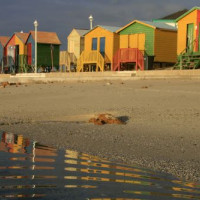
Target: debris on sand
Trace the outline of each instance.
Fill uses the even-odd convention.
[[[142,89],[148,89],[148,86],[142,86]]]
[[[98,116],[90,119],[89,122],[89,123],[93,123],[96,125],[113,124],[125,124],[125,122],[124,122],[118,118],[113,116],[114,115],[108,114],[99,114]]]
[[[8,86],[15,86],[17,87],[22,84],[20,82],[18,83],[14,83],[10,82],[12,83],[6,82],[1,82],[0,84],[0,88],[4,88]]]
[[[0,88],[4,88],[10,84],[7,82],[1,82],[0,86],[2,87]]]

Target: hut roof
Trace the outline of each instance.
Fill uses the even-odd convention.
[[[143,21],[135,20],[131,22],[117,31],[118,34],[120,32],[131,25],[135,23],[139,23],[150,27],[156,29],[162,29],[174,31],[177,31],[177,28],[166,24],[166,23],[159,22]]]
[[[11,37],[5,36],[0,36],[0,44],[1,42],[2,46],[6,46],[7,43],[10,38]]]
[[[88,31],[85,35],[87,34],[98,27],[100,27],[110,32],[114,32],[113,33],[120,29],[121,27],[112,26],[98,25],[96,26],[92,29]]]
[[[180,10],[176,12],[161,18],[159,19],[163,20],[167,19],[165,20],[169,19],[172,20],[176,20],[178,18],[182,15],[186,13],[187,11],[188,13],[188,9],[182,9],[184,10]]]
[[[147,24],[155,28],[162,29],[172,30],[176,31],[177,29],[178,28],[169,25],[163,22],[164,23],[160,22],[156,22],[146,21],[141,21],[142,23]]]
[[[20,40],[25,44],[27,39],[29,35],[29,33],[15,32],[17,33],[15,33],[17,37],[19,37]]]
[[[50,44],[55,44],[60,45],[61,43],[56,33],[54,32],[45,32],[37,31],[37,43]],[[33,35],[32,36],[35,41],[35,31],[30,31],[29,35]]]
[[[75,27],[74,31],[75,29],[80,36],[83,36],[90,30],[86,29],[76,29]]]
[[[182,15],[176,19],[176,23],[177,22],[182,19],[182,18],[186,16],[195,10],[200,10],[200,7],[193,7],[193,8],[186,12]]]

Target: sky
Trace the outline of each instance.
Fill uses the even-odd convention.
[[[13,32],[28,32],[35,29],[33,23],[35,19],[39,22],[38,31],[45,31],[56,32],[62,43],[61,49],[67,49],[67,36],[69,35],[73,28],[80,28],[89,29],[89,21],[88,17],[92,14],[94,18],[93,26],[94,25],[124,26],[135,19],[151,21],[153,19],[160,18],[172,13],[186,8],[189,9],[196,6],[200,6],[200,0],[0,0],[0,36],[12,36]]]

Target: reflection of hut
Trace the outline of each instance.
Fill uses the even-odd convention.
[[[177,48],[178,62],[176,66],[181,69],[195,69],[200,68],[200,17],[200,7],[195,7],[185,13],[177,19],[178,27],[178,37]]]
[[[135,48],[138,50],[143,52],[145,63],[144,62],[145,69],[153,69],[157,65],[161,66],[166,65],[170,65],[176,62],[177,32],[176,28],[168,25],[164,23],[160,23],[134,20],[130,23],[116,32],[120,34],[120,45],[123,46],[120,50],[123,48]],[[131,57],[135,59],[132,60],[133,63],[137,63],[137,57],[138,53],[136,50],[134,55],[131,54]],[[120,70],[120,65],[115,65],[113,70]],[[128,57],[126,52],[120,57],[123,61],[124,57]],[[131,63],[131,59],[127,62]],[[143,68],[139,66],[140,70]],[[119,61],[115,63],[121,63]],[[137,70],[137,65],[136,68]]]
[[[119,35],[115,32],[121,27],[115,27],[98,25],[89,31],[85,34],[85,47],[78,61],[77,70],[78,71],[99,71],[110,70],[113,60],[113,56],[118,49],[119,47]]]
[[[28,35],[28,33],[17,32],[13,34],[13,35],[7,43],[6,45],[7,51],[7,58],[8,66],[14,70],[11,71],[15,72],[15,73],[24,71],[23,68],[25,67],[26,61],[26,57],[27,51],[25,43],[27,39]]]
[[[84,29],[78,29],[74,28],[67,38],[68,42],[68,52],[71,60],[71,64],[75,64],[76,66],[77,62],[77,58],[78,60],[81,54],[84,49],[84,35],[90,30]]]
[[[26,149],[24,149],[30,145],[30,144],[29,140],[25,139],[24,140],[22,135],[16,135],[12,133],[8,133],[4,132],[2,135],[0,147],[0,150],[7,152],[14,153],[26,153]]]
[[[61,43],[56,33],[52,32],[42,32],[38,31],[37,34],[37,65],[40,67],[56,67],[58,70],[59,64],[59,55],[60,47]],[[30,31],[28,38],[26,42],[27,46],[27,62],[29,66],[34,66],[35,60],[35,33],[34,31]]]
[[[5,67],[7,63],[6,60],[7,52],[5,47],[7,42],[8,42],[8,41],[10,37],[6,36],[0,36],[0,72],[3,72],[4,70],[4,65]]]

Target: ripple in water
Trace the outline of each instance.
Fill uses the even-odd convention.
[[[0,199],[41,199],[68,199],[77,200],[81,199],[90,200],[142,200],[147,199],[158,200],[189,199],[200,199],[200,185],[193,183],[181,181],[167,174],[157,173],[150,170],[126,165],[113,163],[97,157],[86,154],[68,150],[62,151],[40,144],[36,142],[32,142],[21,135],[17,135],[10,133],[0,132],[1,143],[0,144]]]

